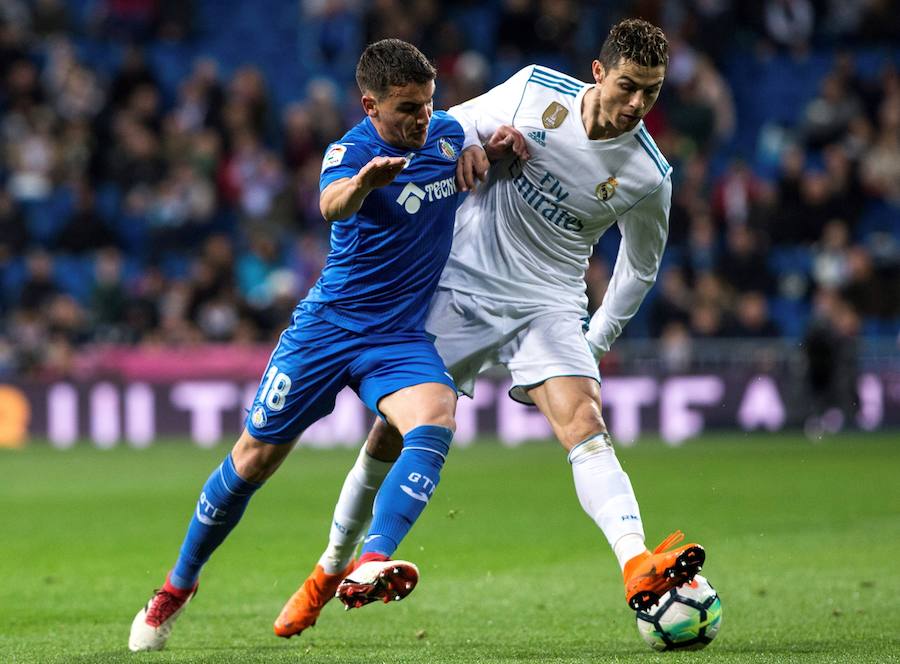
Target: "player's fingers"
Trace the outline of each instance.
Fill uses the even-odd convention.
[[[511,149],[514,154],[521,159],[526,160],[528,159],[530,155],[527,148],[527,144],[523,135],[517,130],[511,127],[508,128]]]
[[[457,163],[456,179],[458,189],[463,192],[467,192],[474,186],[473,179],[472,161],[470,156],[464,153],[460,158]]]
[[[490,166],[490,163],[485,152],[482,150],[478,150],[474,156],[474,171],[475,175],[479,181],[484,181],[487,176],[487,172]]]
[[[476,162],[475,157],[478,153],[483,154],[483,150],[477,146],[471,146],[464,150],[457,162],[456,179],[457,186],[459,190],[465,192],[471,190],[477,183],[475,167]]]

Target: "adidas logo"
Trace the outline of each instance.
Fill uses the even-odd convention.
[[[546,147],[546,132],[542,130],[540,131],[533,131],[528,133],[528,137],[530,138],[540,145]]]

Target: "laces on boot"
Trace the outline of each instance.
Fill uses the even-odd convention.
[[[676,530],[663,540],[654,550],[654,554],[658,554],[663,552],[681,542],[685,537],[682,531]]]

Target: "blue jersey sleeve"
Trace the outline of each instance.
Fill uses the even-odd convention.
[[[365,147],[352,142],[338,142],[330,144],[326,151],[323,160],[320,178],[320,192],[334,181],[355,176],[363,166],[371,160],[372,156]]]

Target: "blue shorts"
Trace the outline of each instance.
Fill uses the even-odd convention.
[[[443,383],[456,392],[455,385],[429,336],[425,331],[388,334],[363,334],[344,329],[298,308],[290,327],[284,331],[270,358],[246,422],[247,432],[260,441],[277,444],[293,442],[308,426],[333,411],[337,394],[347,385],[354,390],[369,409],[381,415],[377,405],[382,398],[405,387],[430,382]]]

